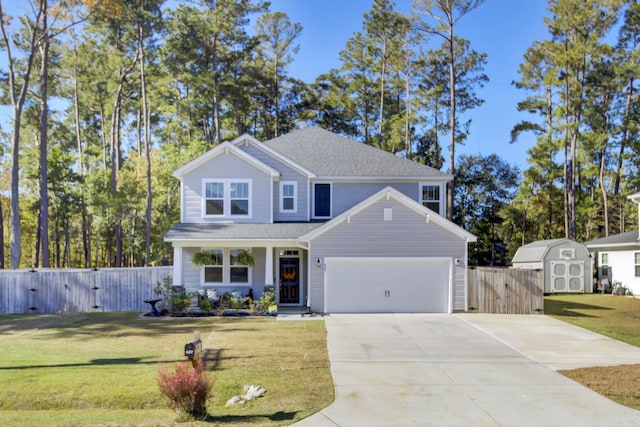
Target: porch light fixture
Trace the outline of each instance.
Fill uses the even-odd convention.
[[[316,265],[317,267],[321,267],[321,265],[322,263],[320,258],[316,258]]]

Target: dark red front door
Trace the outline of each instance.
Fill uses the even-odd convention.
[[[299,258],[280,258],[280,263],[279,302],[282,304],[295,304],[299,303],[300,297],[299,262]]]

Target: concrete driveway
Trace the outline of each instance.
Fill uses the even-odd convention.
[[[555,370],[589,366],[640,363],[640,349],[602,336],[545,316],[528,316],[465,314],[441,315],[437,314],[411,315],[334,315],[326,317],[328,348],[336,395],[335,403],[295,425],[301,427],[370,426],[563,426],[640,426],[640,412],[626,408],[555,372]]]

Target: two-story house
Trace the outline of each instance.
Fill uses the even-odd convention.
[[[238,291],[258,298],[266,288],[275,288],[278,304],[305,307],[314,312],[329,313],[360,312],[449,312],[466,309],[467,245],[476,237],[445,219],[445,184],[453,178],[445,173],[318,128],[304,128],[263,143],[247,135],[221,144],[174,172],[181,185],[181,219],[164,238],[174,246],[174,285],[182,285],[188,290],[215,289],[220,293]],[[206,265],[195,265],[193,259],[202,253],[208,254]],[[251,253],[254,265],[243,260],[242,252]]]

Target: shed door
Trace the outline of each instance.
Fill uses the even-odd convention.
[[[426,312],[441,313],[449,312],[449,301],[451,293],[451,260],[440,258],[436,259],[428,258],[325,258],[325,271],[326,311],[332,313],[422,313]]]
[[[551,283],[551,292],[566,292],[570,293],[577,292],[584,292],[584,261],[569,261],[560,260],[556,261],[550,261],[551,273],[550,277]]]

